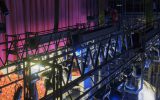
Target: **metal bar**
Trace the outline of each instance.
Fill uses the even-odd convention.
[[[90,91],[101,83],[107,79],[109,79],[107,78],[115,75],[116,72],[116,74],[122,72],[125,68],[124,67],[128,66],[130,64],[134,61],[139,57],[139,54],[138,54],[134,56],[124,65],[120,65],[120,67],[118,67],[115,71],[111,73],[107,76],[102,79],[101,81],[96,84],[91,88],[86,91],[80,96],[77,98],[75,99],[78,100],[79,100],[84,96]],[[107,82],[107,84],[108,84],[108,83]]]
[[[88,77],[92,75],[94,73],[99,70],[107,64],[108,62],[114,60],[112,59],[110,59],[110,60],[106,62],[101,65],[96,67],[88,72],[82,76],[78,78],[73,81],[72,81],[64,86],[60,89],[59,89],[54,92],[43,98],[42,99],[42,100],[46,100],[46,99],[58,96],[58,95],[60,91],[63,93],[64,93],[75,86],[76,85],[87,78]],[[115,58],[114,59],[115,59],[119,57],[121,55],[119,55]]]

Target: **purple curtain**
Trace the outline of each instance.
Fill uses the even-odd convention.
[[[29,32],[36,32],[49,30],[53,30],[54,28],[54,18],[55,14],[54,9],[54,4],[55,0],[5,0],[6,4],[10,14],[6,16],[6,25],[7,31],[5,34],[11,35]],[[63,29],[69,26],[73,26],[78,24],[79,23],[87,23],[87,16],[94,15],[93,13],[98,14],[97,9],[96,11],[97,6],[95,2],[98,0],[59,0],[60,3],[59,8],[59,29],[63,28]],[[5,45],[0,45],[0,49],[1,53],[0,52],[0,57],[5,63],[5,51],[1,50],[4,49],[5,49]],[[0,34],[1,37],[0,42],[5,42],[5,39],[4,34]],[[11,56],[10,59],[16,59],[15,57]],[[0,21],[2,21],[1,15],[0,17]],[[2,63],[0,60],[0,65],[2,65]],[[91,5],[89,7],[89,4],[93,4]]]
[[[6,0],[6,3],[8,8],[11,14],[6,17],[7,31],[8,34],[15,34],[29,32],[31,31],[34,32],[49,30],[53,29],[54,27],[54,4],[55,0]],[[86,2],[89,2],[86,0],[59,0],[60,3],[59,8],[59,28],[76,25],[78,23],[86,23]]]

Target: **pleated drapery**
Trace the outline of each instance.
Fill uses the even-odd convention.
[[[55,8],[54,6],[55,0],[5,0],[6,4],[7,7],[9,11],[9,15],[5,16],[5,18],[2,17],[4,17],[1,13],[0,16],[0,22],[5,22],[6,26],[6,33],[0,33],[0,42],[5,42],[5,36],[4,34],[12,35],[25,33],[28,32],[37,32],[49,30],[53,30],[54,28]],[[59,0],[59,22],[58,26],[59,30],[64,29],[62,30],[67,29],[67,27],[76,25],[82,23],[87,23],[87,16],[94,16],[98,14],[97,5],[97,0]],[[5,58],[6,52],[3,50],[6,48],[5,45],[0,45],[0,51],[1,51],[0,55],[0,59],[2,59],[4,63],[6,58],[6,56]],[[10,59],[17,59],[14,57],[10,56]],[[1,67],[2,63],[0,60],[0,65]]]
[[[7,29],[7,33],[14,34],[23,33],[33,31],[31,32],[36,32],[40,31],[49,30],[54,28],[54,14],[55,14],[54,10],[54,6],[55,0],[6,0],[6,3],[10,13],[6,18]],[[86,12],[87,14],[86,3],[89,1],[87,0],[59,0],[60,4],[59,5],[59,28],[76,25],[78,23],[85,23],[86,21]]]

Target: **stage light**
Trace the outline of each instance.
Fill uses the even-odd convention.
[[[143,88],[143,77],[139,78],[138,76],[138,78],[131,75],[131,76],[128,77],[126,82],[125,83],[124,87],[124,91],[131,94],[138,94]]]
[[[143,87],[143,83],[142,70],[143,72],[142,68],[141,63],[137,62],[132,65],[133,67],[133,69],[131,73],[132,74],[127,75],[127,77],[124,87],[124,91],[131,94],[138,94],[140,90],[141,91]]]
[[[111,81],[110,88],[111,86],[110,94],[108,98],[110,99],[108,100],[122,100],[123,93],[122,93],[124,90],[124,85],[125,81],[124,74],[121,74],[121,77],[119,77],[112,82]]]
[[[31,74],[33,74],[45,69],[43,65],[39,64],[37,64],[31,67]]]
[[[135,85],[133,77],[129,76],[126,81],[125,84],[125,89],[128,90],[128,89],[131,90],[135,90],[137,87]]]

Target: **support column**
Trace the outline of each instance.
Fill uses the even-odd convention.
[[[55,4],[53,5],[55,5],[54,12],[55,13],[54,18],[54,31],[57,32],[58,32],[59,20],[59,8],[60,0],[55,0]]]
[[[101,26],[105,24],[105,0],[98,0],[99,2],[98,1],[99,4],[99,8],[98,6],[99,10],[99,25]]]
[[[151,22],[152,22],[154,18],[153,13],[153,4],[152,0],[145,0],[145,12],[146,24],[147,28]]]

